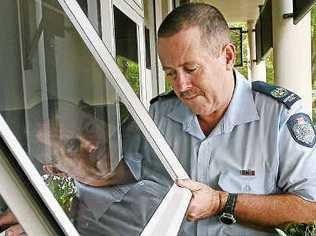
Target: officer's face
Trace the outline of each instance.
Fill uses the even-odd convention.
[[[92,119],[85,119],[77,126],[70,127],[65,124],[60,123],[58,128],[49,128],[47,123],[44,124],[37,134],[38,141],[48,146],[52,156],[53,162],[44,166],[44,170],[53,174],[59,174],[64,173],[83,183],[93,186],[102,186],[106,177],[110,172],[110,162],[107,138],[104,125],[99,121]],[[48,134],[48,140],[44,137]]]
[[[202,116],[208,116],[228,105],[232,92],[229,88],[233,87],[232,70],[234,58],[234,47],[230,44],[225,46],[218,57],[211,55],[209,50],[201,41],[199,27],[192,27],[183,30],[172,36],[159,38],[158,45],[159,55],[166,77],[171,83],[176,94],[180,99],[185,104],[195,113]]]

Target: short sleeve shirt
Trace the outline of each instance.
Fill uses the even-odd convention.
[[[231,102],[223,117],[209,135],[205,136],[200,127],[196,115],[175,96],[166,98],[162,97],[152,104],[150,108],[150,114],[185,169],[192,179],[208,185],[214,189],[234,193],[265,194],[272,194],[289,192],[311,201],[316,201],[316,159],[315,148],[302,145],[294,139],[287,124],[292,115],[304,112],[301,101],[297,102],[289,108],[272,97],[253,90],[251,83],[235,72],[235,88]],[[239,224],[227,225],[220,223],[217,216],[194,223],[184,221],[181,227],[179,235],[270,235],[273,233],[256,230]],[[131,159],[126,161],[136,178],[157,180],[159,176],[168,176],[161,165],[157,164],[156,157],[147,150],[144,144],[142,159],[135,164]]]

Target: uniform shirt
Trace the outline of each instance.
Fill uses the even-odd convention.
[[[205,184],[215,189],[232,193],[271,194],[289,192],[311,201],[316,201],[316,161],[315,148],[302,145],[299,141],[304,139],[304,132],[293,133],[293,128],[288,121],[292,115],[303,112],[301,101],[296,102],[290,108],[270,96],[253,90],[251,83],[243,78],[237,71],[235,77],[235,88],[231,102],[222,119],[206,138],[199,125],[197,116],[175,96],[161,97],[150,106],[150,114],[185,169],[192,179]],[[220,223],[217,216],[193,223],[184,220],[178,235],[271,235],[273,232],[265,232],[253,229],[239,224],[227,225]],[[168,175],[155,156],[150,150],[149,145],[142,145],[141,152],[137,159],[125,158],[126,162],[137,179],[148,179],[154,181],[161,182],[162,177]],[[170,181],[166,176],[163,181]]]

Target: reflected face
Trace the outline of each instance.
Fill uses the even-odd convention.
[[[160,37],[158,43],[159,56],[165,73],[166,79],[170,81],[173,88],[176,94],[182,102],[188,106],[193,112],[199,115],[207,116],[227,105],[228,92],[227,87],[228,83],[233,83],[232,77],[228,73],[227,61],[225,50],[217,57],[211,55],[211,50],[209,50],[201,40],[200,35],[200,31],[198,27],[190,27],[168,37]]]
[[[93,186],[102,186],[104,182],[105,177],[107,177],[111,171],[109,151],[109,147],[107,138],[107,129],[102,121],[86,117],[77,125],[71,125],[68,123],[59,122],[58,127],[49,127],[48,123],[44,123],[37,133],[37,138],[39,142],[47,146],[51,152],[53,163],[44,166],[44,170],[53,174],[60,172],[72,177],[81,182]]]

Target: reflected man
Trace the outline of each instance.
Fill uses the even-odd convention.
[[[115,137],[116,133],[109,134],[110,124],[95,118],[93,114],[87,110],[88,105],[81,102],[79,106],[62,100],[50,100],[48,103],[49,119],[44,121],[40,117],[33,122],[38,123],[33,132],[31,156],[43,164],[44,172],[51,175],[68,176],[74,178],[78,192],[78,195],[74,202],[71,214],[74,218],[74,224],[81,235],[139,235],[159,205],[168,188],[149,180],[136,181],[124,161],[119,161],[116,166],[112,166],[109,139]],[[139,145],[135,146],[135,140],[140,133],[133,122],[127,121],[124,126],[123,141],[125,149],[123,154],[134,159],[139,153]],[[11,232],[15,235],[19,235],[23,230],[11,212],[6,213],[0,216],[0,225],[8,226],[15,225],[8,229],[7,233]],[[34,108],[37,115],[41,114],[42,104]],[[133,137],[133,145],[124,144]]]

